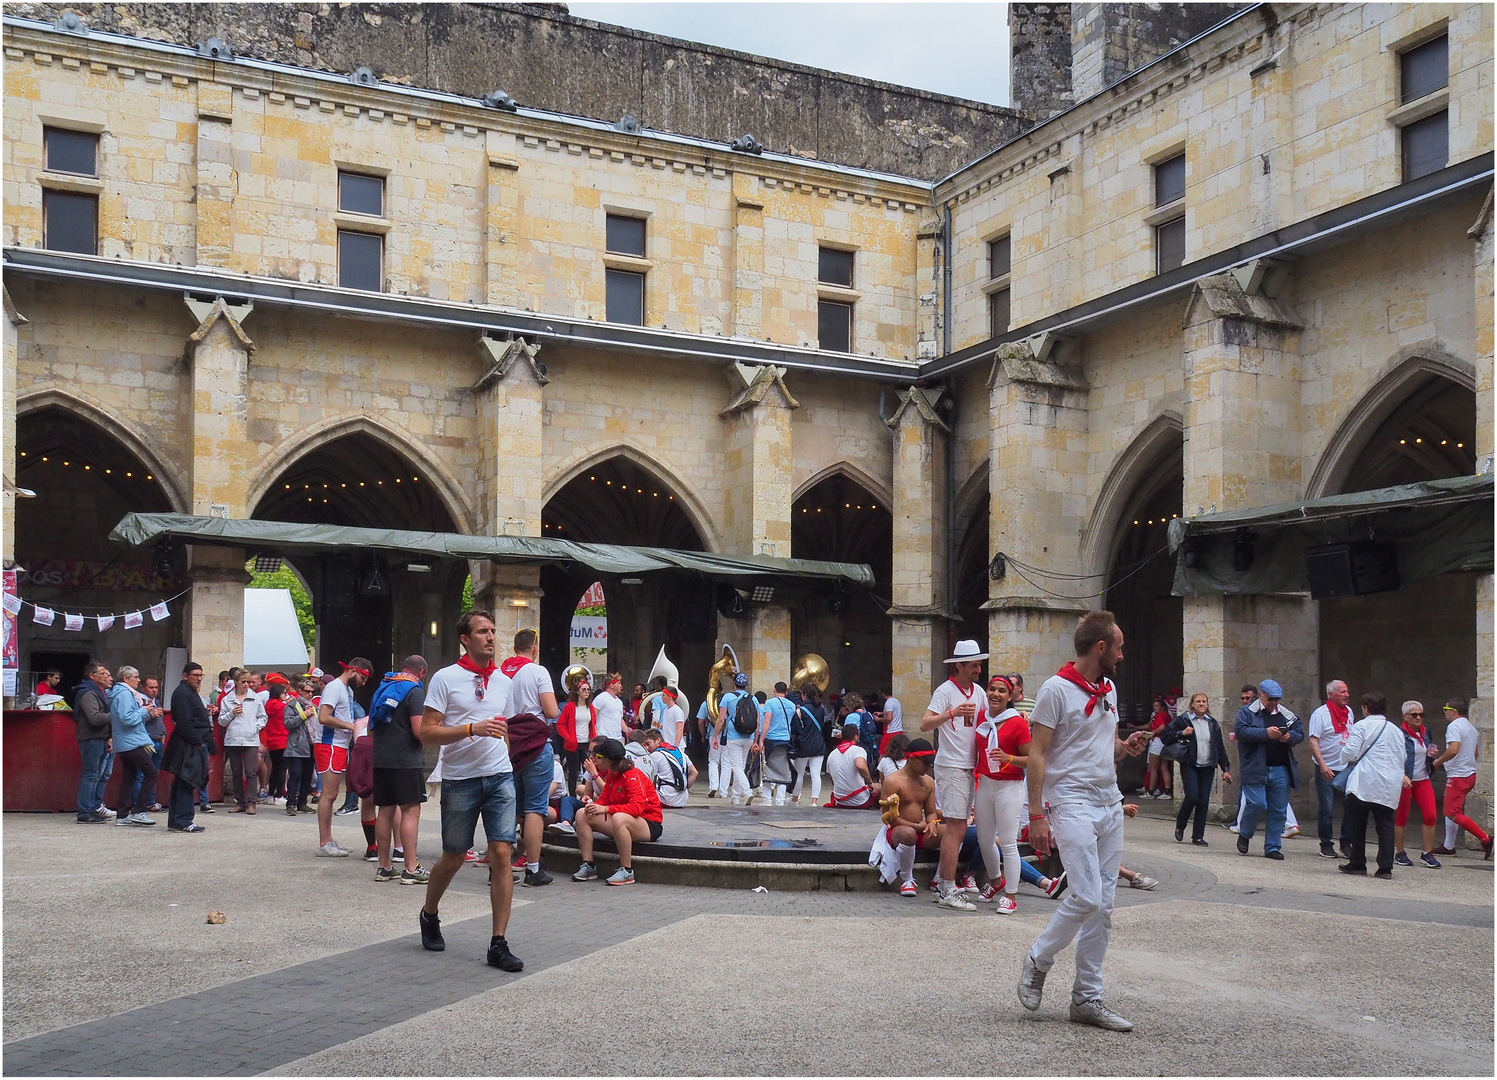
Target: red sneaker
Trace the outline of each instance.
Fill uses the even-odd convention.
[[[913,879],[904,881],[900,889],[900,894],[904,897],[914,897],[918,896],[918,888]]]
[[[990,879],[983,887],[981,891],[975,899],[980,903],[989,903],[999,896],[1003,889],[1004,882],[1001,877],[996,883]]]

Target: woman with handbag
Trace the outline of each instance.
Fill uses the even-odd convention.
[[[1209,700],[1205,693],[1194,693],[1191,698],[1188,712],[1175,719],[1160,734],[1161,754],[1166,763],[1179,760],[1185,796],[1176,818],[1175,841],[1183,843],[1185,827],[1193,812],[1192,845],[1205,847],[1209,846],[1204,837],[1207,812],[1216,769],[1221,768],[1225,782],[1231,783],[1230,765],[1220,724],[1208,712]]]

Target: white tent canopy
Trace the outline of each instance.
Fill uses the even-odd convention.
[[[244,665],[259,670],[307,671],[310,661],[289,589],[255,589],[245,588],[244,593]]]

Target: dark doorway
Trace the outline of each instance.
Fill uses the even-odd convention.
[[[955,610],[961,621],[956,629],[957,637],[976,640],[983,651],[988,649],[988,616],[982,608],[989,598],[989,578],[990,496],[985,494],[972,516],[962,536],[957,552],[956,597]]]

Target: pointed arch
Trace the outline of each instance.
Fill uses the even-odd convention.
[[[680,476],[653,458],[632,446],[620,443],[598,450],[581,452],[559,466],[553,471],[544,488],[542,504],[550,503],[567,485],[589,469],[616,458],[622,458],[654,477],[676,497],[677,504],[695,529],[706,549],[711,552],[723,552],[722,539],[700,497]]]
[[[893,496],[890,488],[848,461],[842,460],[824,468],[798,486],[792,496],[792,503],[797,501],[818,484],[834,475],[842,475],[861,487],[880,500],[884,505],[892,508]]]
[[[87,422],[118,442],[144,465],[156,479],[175,513],[191,513],[191,505],[184,486],[164,460],[150,445],[147,435],[126,418],[111,412],[77,392],[67,392],[57,389],[48,389],[19,396],[16,405],[17,418],[51,407],[58,408]]]
[[[1411,396],[1433,380],[1441,379],[1473,392],[1475,388],[1475,367],[1449,351],[1443,343],[1437,340],[1408,346],[1394,354],[1384,366],[1384,372],[1353,406],[1339,425],[1320,456],[1306,489],[1306,499],[1313,499],[1340,493],[1361,453],[1377,430]]]
[[[426,475],[452,520],[460,531],[470,535],[476,533],[476,513],[459,484],[430,450],[407,434],[384,424],[367,414],[329,419],[288,437],[264,455],[261,470],[248,490],[246,504],[252,515],[269,492],[275,481],[297,462],[320,448],[352,434],[364,434],[408,459]]]
[[[956,537],[960,540],[974,522],[974,516],[990,493],[990,458],[985,458],[958,489],[955,496],[953,529]]]
[[[1112,560],[1119,524],[1134,505],[1148,499],[1171,474],[1168,469],[1162,473],[1158,467],[1183,451],[1183,417],[1177,412],[1169,409],[1146,425],[1118,456],[1108,473],[1081,538],[1082,561],[1087,573],[1105,574]]]

